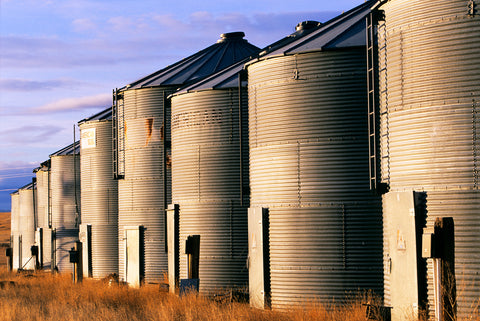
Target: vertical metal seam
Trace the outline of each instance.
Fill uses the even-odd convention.
[[[477,114],[476,103],[475,98],[472,98],[472,135],[473,140],[472,144],[473,150],[473,168],[474,180],[473,185],[474,189],[478,189],[478,161],[477,148],[478,144],[477,137]]]
[[[239,134],[239,156],[240,154],[239,161],[240,161],[239,168],[239,181],[240,189],[239,193],[240,201],[240,206],[243,206],[243,162],[244,164],[243,155],[243,131],[242,124],[243,126],[242,107],[242,96],[243,92],[242,87],[242,76],[244,72],[243,68],[238,74],[238,114]]]
[[[233,258],[233,200],[230,200],[230,232],[229,230],[230,236],[230,258]]]
[[[345,204],[342,203],[341,205],[342,213],[342,240],[343,260],[343,266],[345,270],[347,269],[346,250],[346,230],[347,226],[346,219]]]
[[[198,145],[198,160],[197,158],[198,163],[197,166],[198,182],[197,187],[198,185],[198,201],[202,200],[201,199],[201,145]]]
[[[230,88],[229,90],[230,106],[229,111],[230,109],[230,130],[229,143],[232,144],[233,140],[234,131],[233,118],[233,108],[234,104],[233,93],[233,89]]]
[[[297,140],[297,184],[298,202],[299,206],[301,206],[301,175],[300,152],[300,141]]]
[[[400,77],[401,75],[400,84],[400,90],[401,106],[404,106],[404,97],[405,93],[404,86],[404,49],[403,34],[403,30],[399,30],[399,55],[400,61],[399,65],[400,69]]]

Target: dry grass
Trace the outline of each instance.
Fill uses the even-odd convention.
[[[190,295],[179,297],[165,292],[158,286],[147,286],[140,289],[134,289],[119,285],[109,286],[107,282],[91,280],[86,280],[81,284],[73,284],[69,275],[58,275],[54,276],[48,273],[39,273],[32,275],[8,273],[2,268],[0,272],[0,320],[126,320],[130,321],[139,320],[250,320],[278,321],[323,320],[343,320],[347,321],[365,320],[365,312],[361,304],[351,304],[345,307],[337,307],[328,311],[323,306],[313,304],[308,307],[287,312],[263,311],[253,309],[244,303],[220,303],[212,301],[201,296]]]

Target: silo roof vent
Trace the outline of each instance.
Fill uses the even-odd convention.
[[[296,31],[308,30],[318,26],[322,24],[321,23],[317,21],[313,21],[309,20],[310,21],[305,21],[301,22],[296,25],[295,30]]]
[[[220,35],[220,39],[216,41],[218,42],[216,43],[220,43],[228,41],[233,41],[244,40],[243,38],[245,37],[245,33],[240,31],[241,32],[236,32],[224,33]]]

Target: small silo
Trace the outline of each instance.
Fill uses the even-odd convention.
[[[479,317],[480,277],[480,198],[478,169],[480,165],[480,116],[480,2],[471,0],[415,0],[409,1],[391,0],[382,5],[385,20],[378,22],[379,54],[380,105],[381,181],[389,186],[390,192],[384,196],[385,222],[385,260],[388,267],[385,271],[385,302],[393,307],[394,320],[403,320],[405,313],[415,313],[419,306],[428,309],[431,317],[443,311],[452,316],[444,315],[446,320],[454,318],[465,319],[469,316]],[[422,248],[422,237],[433,242],[440,241],[443,253],[428,253],[433,246]],[[434,233],[434,223],[438,217],[454,229],[447,233],[444,226],[442,235]],[[412,267],[411,274],[416,272],[418,280],[405,277],[405,267]],[[398,208],[403,199],[404,207]]]
[[[262,308],[270,303],[273,309],[283,309],[312,300],[328,303],[342,301],[358,291],[371,290],[378,295],[382,295],[383,287],[382,244],[382,218],[380,197],[370,191],[369,182],[367,104],[367,84],[365,19],[373,2],[367,2],[318,27],[304,36],[277,47],[268,48],[256,59],[247,64],[248,80],[250,166],[251,201],[249,212],[249,284],[251,305]]]
[[[199,273],[200,292],[207,293],[227,288],[239,287],[246,288],[248,284],[248,270],[246,264],[248,248],[248,223],[247,212],[249,205],[248,148],[248,98],[245,78],[240,87],[239,76],[246,59],[201,81],[180,90],[171,98],[172,110],[172,201],[178,210],[179,228],[179,258],[176,257],[181,279],[188,279],[188,267],[185,252],[185,241],[189,235],[200,235]]]
[[[221,39],[216,43],[193,55],[124,87],[114,93],[114,109],[115,133],[114,138],[115,157],[114,168],[116,177],[120,179],[118,183],[119,203],[119,277],[131,284],[139,284],[143,282],[156,282],[163,278],[163,273],[167,271],[167,257],[165,246],[165,208],[171,202],[170,135],[170,107],[167,97],[180,87],[208,76],[252,54],[258,49],[243,39],[243,33],[229,33],[221,35]]]
[[[19,190],[11,193],[11,228],[10,247],[12,248],[13,262],[12,266],[13,270],[18,270],[21,265],[21,249],[20,245],[19,224]]]
[[[39,262],[42,268],[51,269],[51,258],[52,254],[51,249],[51,218],[50,213],[51,209],[50,202],[50,160],[47,160],[34,170],[36,175],[37,211],[37,222],[35,240],[36,245],[39,247]]]
[[[52,268],[58,269],[60,273],[67,273],[72,271],[72,264],[70,263],[69,252],[74,246],[79,237],[80,211],[80,172],[79,141],[66,147],[50,155],[51,167],[50,171],[51,189],[51,195],[52,239]]]
[[[21,263],[18,269],[33,270],[35,267],[35,261],[32,257],[31,248],[35,243],[35,232],[36,200],[36,183],[30,183],[18,190],[19,194],[19,204],[18,227],[18,232],[20,243],[19,247],[21,247],[20,261]]]
[[[81,211],[82,223],[80,229],[80,239],[83,245],[83,260],[84,276],[90,276],[96,278],[102,278],[114,273],[118,275],[118,184],[113,175],[112,120],[112,110],[109,108],[79,122],[81,154],[80,161],[81,202],[82,206]]]

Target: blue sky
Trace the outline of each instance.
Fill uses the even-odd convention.
[[[32,170],[52,153],[73,141],[73,126],[80,120],[110,106],[112,89],[125,85],[194,53],[216,42],[222,32],[245,31],[247,41],[259,47],[263,47],[293,32],[297,23],[306,20],[325,21],[364,2],[360,0],[317,1],[309,0],[284,1],[280,0],[221,0],[181,0],[169,2],[149,0],[138,1],[64,0],[0,0],[0,211],[10,211],[10,192],[32,180]]]

